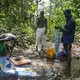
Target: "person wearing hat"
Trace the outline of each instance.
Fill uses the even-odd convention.
[[[37,26],[36,31],[36,51],[38,51],[38,45],[42,45],[41,48],[42,51],[46,43],[44,42],[46,42],[45,37],[47,30],[47,20],[44,16],[44,11],[42,11],[40,12],[40,16],[41,17],[37,18],[36,22]]]
[[[67,57],[68,61],[67,59],[68,63],[68,68],[69,69],[66,71],[70,73],[66,73],[68,77],[69,76],[72,74],[70,74],[71,68],[70,70],[71,66],[71,53],[72,43],[74,42],[75,32],[76,28],[75,30],[76,26],[76,23],[73,17],[72,18],[71,10],[70,9],[66,9],[64,12],[64,13],[66,20],[66,24],[64,25],[64,29],[63,29],[56,27],[54,28],[59,29],[60,29],[61,32],[63,32],[62,39],[61,40],[63,44],[64,50],[65,50],[67,54]]]

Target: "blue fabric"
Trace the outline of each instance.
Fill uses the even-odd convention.
[[[0,67],[5,67],[6,60],[7,56],[5,57],[0,57]]]
[[[6,68],[10,68],[11,67],[10,56],[8,56],[7,59]]]
[[[74,41],[75,29],[76,24],[74,19],[71,17],[70,18],[66,20],[66,25],[64,27],[65,30],[63,31],[62,42],[65,43],[73,43]]]
[[[7,76],[8,75],[14,75],[18,76],[18,73],[15,69],[13,74],[9,72],[8,71],[10,70],[6,71],[3,73]]]
[[[55,57],[58,58],[62,56],[67,55],[66,51],[63,50],[62,52],[58,52],[58,55]]]
[[[33,72],[27,71],[28,72],[24,71],[26,72],[22,71],[19,71],[18,74],[18,76],[22,76],[26,77],[24,76],[29,77],[33,77],[40,76],[36,73],[35,75]]]
[[[59,30],[56,30],[55,39],[55,47],[56,55],[58,55],[58,50],[60,42],[59,41],[60,39]]]
[[[11,67],[10,58],[9,56],[3,56],[5,57],[0,57],[0,67],[3,67],[6,68],[4,67],[9,68]]]

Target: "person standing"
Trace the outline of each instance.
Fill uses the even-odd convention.
[[[63,32],[62,38],[61,42],[62,41],[65,52],[66,50],[67,56],[67,63],[68,61],[67,70],[66,74],[65,72],[66,76],[71,76],[71,55],[72,43],[74,42],[75,32],[76,28],[75,30],[76,26],[76,23],[73,17],[72,18],[71,10],[70,9],[66,9],[64,12],[64,13],[66,20],[66,24],[64,25],[64,29],[63,29],[56,27],[54,28],[59,29],[60,29],[61,32]]]
[[[36,22],[37,26],[36,33],[36,51],[38,51],[38,45],[41,45],[41,49],[42,51],[46,43],[44,42],[46,42],[45,37],[45,36],[47,32],[47,20],[44,16],[44,11],[42,11],[40,12],[40,16],[41,17],[37,18]]]
[[[62,41],[64,48],[65,51],[70,53],[71,51],[73,41],[74,43],[74,39],[75,33],[76,23],[73,17],[72,18],[71,10],[70,9],[66,9],[64,12],[64,14],[66,19],[66,23],[64,27],[64,30],[62,30],[63,34],[62,39]]]

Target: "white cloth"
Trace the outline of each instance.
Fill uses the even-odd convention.
[[[44,45],[44,47],[46,43],[44,42],[46,42],[45,35],[45,27],[41,28],[38,28],[36,32],[36,45]]]

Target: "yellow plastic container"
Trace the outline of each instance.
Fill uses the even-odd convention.
[[[47,58],[52,59],[56,58],[55,57],[55,49],[54,48],[50,48],[46,51],[47,55]]]

